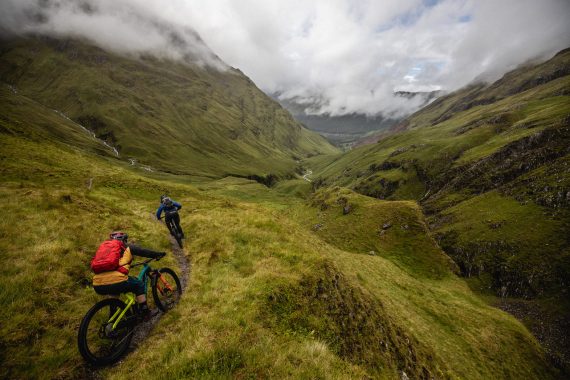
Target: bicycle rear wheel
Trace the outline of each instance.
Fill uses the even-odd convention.
[[[173,308],[174,306],[179,300],[182,293],[182,289],[179,278],[175,272],[169,268],[161,268],[155,272],[155,274],[152,278],[152,290],[153,298],[157,307],[162,311],[165,312]]]
[[[181,249],[183,248],[183,245],[181,235],[179,232],[177,232],[175,238],[178,244]]]
[[[110,298],[101,301],[95,304],[87,313],[84,317],[81,323],[78,334],[78,347],[81,354],[85,360],[93,365],[99,366],[112,364],[119,360],[128,348],[132,337],[133,330],[136,323],[134,314],[132,308],[128,310],[114,330],[112,327],[114,323],[109,323],[109,319],[118,312],[120,313],[126,306],[121,300]]]
[[[174,237],[178,244],[181,249],[183,248],[182,237],[182,235],[177,227],[175,222],[172,220],[170,220],[169,223],[170,227],[169,229],[171,233],[172,236]]]

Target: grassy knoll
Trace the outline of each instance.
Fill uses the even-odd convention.
[[[318,203],[313,206],[292,199],[287,210],[270,207],[266,200],[273,198],[279,200],[282,196],[257,184],[245,185],[257,193],[265,193],[265,200],[259,202],[243,201],[249,197],[230,188],[231,197],[199,203],[198,209],[182,218],[193,234],[188,249],[194,266],[189,290],[178,308],[164,319],[151,336],[152,348],[136,350],[121,366],[103,373],[113,379],[152,375],[160,361],[163,376],[170,378],[249,378],[400,378],[402,371],[412,378],[548,378],[555,375],[545,362],[539,345],[514,318],[487,305],[471,292],[467,285],[448,269],[448,262],[425,231],[417,206],[403,202],[390,211],[386,204],[348,192],[340,191],[355,208],[353,213],[342,215],[342,205],[334,203],[324,211]],[[358,224],[367,217],[390,216],[394,222],[406,222],[411,228],[403,233],[405,244],[387,243],[392,254],[383,256],[388,250],[372,255],[362,252],[378,239],[376,227]],[[416,260],[423,256],[433,263],[433,271],[408,265],[411,256]],[[402,229],[399,224],[385,237],[390,240]],[[314,222],[325,220],[323,230],[313,231]],[[352,222],[350,227],[339,218],[346,218]],[[378,203],[379,210],[362,206],[373,206]],[[337,197],[337,189],[330,196]]]

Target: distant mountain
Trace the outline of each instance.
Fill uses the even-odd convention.
[[[315,114],[310,111],[311,109],[318,108],[316,104],[308,104],[299,102],[294,99],[280,99],[278,93],[271,96],[278,101],[282,106],[291,112],[295,119],[302,123],[308,128],[317,132],[328,139],[331,143],[345,148],[362,145],[377,141],[376,136],[381,136],[398,124],[401,118],[386,118],[381,115],[371,117],[362,114],[352,113],[340,116],[332,116],[329,114]],[[415,99],[421,99],[421,106],[426,105],[444,93],[442,91],[420,92],[414,92],[398,91],[393,94],[398,97],[402,97],[410,100]]]
[[[112,53],[81,40],[40,37],[6,37],[1,41],[0,58],[0,80],[3,86],[11,88],[13,96],[55,113],[63,124],[73,122],[76,128],[85,128],[116,149],[120,159],[141,164],[155,170],[209,177],[220,177],[228,174],[262,177],[270,175],[287,176],[294,172],[299,158],[337,151],[325,139],[301,126],[288,112],[258,89],[253,82],[239,71],[224,65],[211,53],[208,58],[219,63],[216,68],[200,62],[187,52],[183,61],[171,61],[147,56],[137,57]],[[65,140],[64,134],[57,130],[57,123],[44,128],[46,121],[32,119],[30,112],[24,119],[23,129]],[[14,120],[19,118],[4,101],[1,112],[5,119]],[[183,40],[171,35],[182,51],[189,51]]]
[[[400,91],[396,91],[394,94],[397,96],[402,97],[409,99],[419,98],[423,98],[424,104],[424,105],[437,98],[445,94],[444,93],[444,92],[440,90],[435,90],[437,91],[421,92]]]
[[[432,233],[441,246],[455,261],[477,289],[490,289],[502,299],[501,305],[525,320],[558,361],[565,362],[570,370],[570,342],[558,336],[569,336],[570,250],[570,110],[570,48],[541,64],[523,66],[491,84],[474,84],[438,99],[393,127],[391,133],[385,133],[378,143],[361,147],[326,161],[313,160],[308,163],[316,177],[315,186],[341,185],[376,198],[394,200],[409,199],[418,200],[427,214]],[[519,298],[541,300],[533,303],[520,303]],[[545,324],[549,326],[550,334],[544,331]]]
[[[381,116],[369,117],[365,115],[353,113],[340,116],[332,116],[328,114],[314,114],[308,111],[316,105],[300,103],[293,99],[279,99],[279,94],[270,95],[293,115],[295,119],[311,130],[317,132],[328,139],[332,143],[338,146],[349,147],[364,136],[372,132],[386,130],[399,120],[393,119],[387,119]]]

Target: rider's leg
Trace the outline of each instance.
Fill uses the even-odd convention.
[[[135,293],[136,297],[136,301],[138,306],[138,311],[141,316],[146,320],[150,317],[150,310],[148,307],[145,292],[145,286],[143,282],[137,278],[130,276],[126,282],[129,289],[129,291]]]
[[[136,300],[138,304],[142,304],[146,303],[145,287],[143,282],[137,278],[130,276],[124,281],[118,283],[106,285],[95,286],[94,289],[98,294],[104,295],[108,295],[114,297],[121,293],[131,292],[136,294]]]
[[[173,216],[167,214],[165,217],[165,223],[171,235],[174,236],[174,232],[172,230],[171,223],[170,223],[173,218]]]
[[[179,214],[176,213],[173,217],[173,220],[177,228],[181,235],[181,237],[184,237],[184,233],[180,225],[180,218]]]

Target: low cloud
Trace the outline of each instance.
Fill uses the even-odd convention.
[[[85,38],[101,47],[124,54],[152,54],[160,58],[193,62],[199,65],[208,65],[222,70],[228,68],[206,45],[195,30],[188,26],[164,18],[151,7],[147,7],[141,2],[133,0],[112,1],[108,0],[3,0],[0,16],[0,30],[13,34],[43,34],[62,37],[76,37]]]
[[[217,67],[225,68],[206,44],[229,65],[240,68],[266,92],[307,104],[309,112],[336,115],[355,113],[399,117],[414,111],[424,103],[421,97],[394,96],[396,91],[423,92],[438,90],[453,91],[477,79],[492,81],[529,59],[545,59],[570,45],[570,2],[566,0],[382,0],[290,0],[286,2],[275,0],[167,0],[78,1],[64,0],[3,0],[0,15],[0,26],[13,32],[37,32],[85,37],[106,48],[129,53],[151,52],[161,57],[187,60]]]

